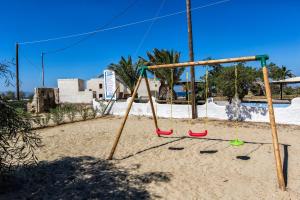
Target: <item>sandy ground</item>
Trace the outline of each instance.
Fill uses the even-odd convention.
[[[0,197],[14,199],[20,198],[39,199],[159,199],[300,199],[300,127],[294,126],[279,125],[278,129],[281,152],[285,174],[287,178],[287,191],[283,192],[278,189],[270,128],[267,124],[249,123],[239,123],[236,127],[234,122],[218,121],[209,121],[206,125],[209,132],[208,136],[204,138],[188,138],[186,133],[189,128],[195,131],[204,129],[204,121],[196,120],[197,121],[159,119],[160,129],[166,129],[173,126],[175,133],[171,136],[158,138],[154,133],[154,125],[152,120],[148,118],[130,117],[125,128],[116,152],[113,161],[106,160],[121,121],[120,117],[109,117],[87,121],[62,125],[52,128],[47,128],[38,130],[42,136],[44,147],[37,151],[40,164],[24,176],[18,191],[5,194]],[[230,146],[228,141],[235,137],[235,133],[238,133],[238,137],[246,142],[245,146],[237,147]],[[245,160],[237,159],[236,156],[247,156],[251,159]],[[216,153],[206,154],[201,154],[200,151],[217,151]]]

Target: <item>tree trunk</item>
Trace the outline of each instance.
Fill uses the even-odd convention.
[[[167,87],[162,81],[159,88],[158,97],[158,99],[166,99],[167,89]]]
[[[172,90],[168,88],[167,92],[166,97],[167,102],[171,102],[171,98],[172,100],[172,101],[177,99],[177,96],[175,91],[173,90],[175,89]]]

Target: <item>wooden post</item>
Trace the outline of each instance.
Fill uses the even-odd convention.
[[[116,93],[119,88],[119,85],[114,92],[107,105],[103,111],[101,115],[102,117],[104,115],[107,109],[110,104]]]
[[[154,107],[151,94],[149,83],[147,76],[146,74],[145,76],[145,80],[148,94],[150,103],[153,116],[155,127],[157,129],[158,129],[158,125],[156,116]]]
[[[283,95],[283,83],[280,83],[280,98],[282,101]]]
[[[269,115],[271,128],[272,134],[272,140],[275,158],[276,164],[277,174],[278,182],[280,189],[285,190],[286,190],[285,184],[282,167],[282,163],[281,159],[279,146],[278,139],[277,130],[275,120],[274,112],[273,108],[271,91],[268,76],[268,71],[264,61],[262,61],[263,73],[265,88],[266,92],[266,96],[268,104]]]
[[[20,96],[19,83],[19,45],[20,44],[16,43],[16,94],[17,100],[20,100]]]
[[[192,25],[191,8],[191,4],[190,0],[186,0],[187,19],[188,31],[188,36],[189,54],[190,62],[193,62],[194,60],[193,41]],[[192,110],[192,119],[198,118],[197,117],[197,110],[195,90],[195,75],[194,66],[190,66],[191,84],[191,102]]]
[[[138,80],[132,96],[132,98],[128,106],[124,117],[121,125],[119,129],[115,140],[113,146],[109,155],[108,160],[110,160],[112,159],[117,146],[122,133],[124,127],[128,117],[130,111],[136,95],[143,76],[143,72],[142,72]]]

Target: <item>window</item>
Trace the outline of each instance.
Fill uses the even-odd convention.
[[[97,93],[93,92],[93,98],[96,98],[96,94]]]
[[[102,83],[101,84],[100,82],[99,87],[101,90],[103,86],[102,87]]]
[[[99,98],[102,98],[103,96],[103,94],[99,94]]]

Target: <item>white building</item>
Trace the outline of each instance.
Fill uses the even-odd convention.
[[[105,76],[101,75],[97,78],[93,78],[87,81],[87,89],[90,91],[94,91],[96,94],[96,99],[102,99],[104,96],[104,77]],[[116,77],[116,88],[120,87],[119,88],[116,93],[117,99],[122,99],[126,98],[130,96],[130,91],[123,81]]]
[[[62,103],[91,103],[93,98],[96,96],[94,92],[89,90],[85,89],[84,80],[76,78],[74,79],[58,79],[59,97],[59,102]]]
[[[102,74],[97,78],[93,78],[86,81],[86,86],[84,80],[76,78],[72,79],[58,79],[59,97],[59,103],[91,103],[94,98],[99,100],[104,97],[104,78]],[[118,99],[127,99],[130,95],[130,90],[117,76],[116,81],[116,88],[120,87],[116,93]],[[140,85],[138,92],[139,98],[148,97],[148,95],[145,80],[143,79]],[[149,79],[149,83],[152,96],[155,94],[155,89],[157,92],[160,85],[158,80],[157,82],[157,87],[155,87],[155,83],[153,79]]]

